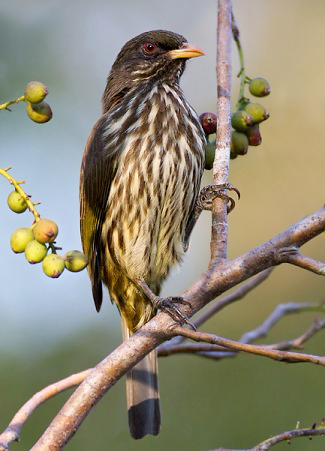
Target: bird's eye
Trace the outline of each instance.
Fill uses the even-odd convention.
[[[147,43],[143,46],[143,48],[144,52],[148,55],[154,54],[156,50],[157,46],[153,43],[149,42]]]

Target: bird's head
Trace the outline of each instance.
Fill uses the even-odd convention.
[[[204,55],[203,51],[187,43],[186,39],[182,36],[172,32],[161,30],[156,30],[143,33],[128,41],[123,47],[119,53],[112,67],[103,97],[103,108],[104,112],[116,106],[128,92],[142,84],[152,83],[156,80],[169,83],[177,83],[185,68],[186,61],[191,58]]]

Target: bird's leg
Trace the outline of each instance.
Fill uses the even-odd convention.
[[[212,210],[212,201],[218,197],[224,200],[227,205],[227,209],[229,214],[235,207],[235,203],[234,199],[227,194],[222,191],[226,190],[231,191],[235,191],[240,200],[240,191],[233,185],[229,183],[218,185],[208,185],[202,188],[197,199],[195,207],[199,216],[202,210]]]
[[[175,303],[185,304],[190,305],[190,303],[179,296],[177,297],[168,297],[164,298],[154,294],[144,280],[140,279],[138,283],[141,289],[146,296],[156,308],[167,313],[177,322],[181,324],[185,323],[191,326],[195,330],[196,330],[195,326],[190,322],[186,315],[183,314],[175,305]]]
[[[223,199],[227,205],[228,214],[234,209],[235,205],[235,201],[228,195],[221,191],[228,190],[237,192],[238,200],[240,197],[240,193],[238,189],[230,183],[225,184],[217,185],[208,185],[203,187],[197,198],[192,215],[190,217],[186,227],[184,238],[184,249],[187,250],[190,236],[196,222],[200,215],[203,210],[212,210],[212,202],[214,198],[218,197]]]

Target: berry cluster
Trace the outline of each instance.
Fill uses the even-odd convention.
[[[11,248],[15,253],[25,253],[26,258],[29,263],[34,264],[42,262],[42,267],[45,274],[52,278],[56,278],[60,276],[65,268],[73,272],[78,272],[84,269],[88,265],[87,257],[80,251],[76,250],[72,250],[66,253],[63,257],[57,254],[57,250],[62,249],[55,246],[55,240],[58,234],[58,226],[54,221],[47,219],[41,219],[36,211],[32,202],[16,181],[14,181],[16,188],[13,192],[9,194],[7,202],[10,209],[16,213],[21,214],[29,208],[34,214],[36,222],[29,228],[19,228],[12,234],[10,242]],[[2,175],[6,174],[8,179],[13,183],[13,179],[6,172],[1,170]],[[53,251],[48,254],[49,250]]]
[[[257,146],[261,144],[262,140],[259,128],[259,124],[269,118],[269,112],[260,104],[251,102],[248,98],[242,97],[238,102],[236,111],[232,114],[231,121],[233,129],[231,136],[231,149],[230,158],[234,159],[239,155],[246,155],[249,146]],[[267,80],[263,78],[258,78],[252,79],[246,78],[245,83],[249,84],[249,90],[252,95],[256,97],[263,97],[270,94],[270,86]]]
[[[32,81],[27,84],[24,91],[24,100],[27,104],[27,114],[30,119],[37,123],[44,123],[49,121],[52,117],[52,111],[50,106],[47,102],[43,101],[48,93],[47,87],[43,83],[35,81]]]
[[[259,124],[269,118],[269,112],[260,104],[251,102],[248,98],[242,97],[238,102],[236,111],[232,114],[231,123],[234,130],[231,132],[231,145],[230,158],[233,159],[240,155],[246,155],[249,146],[257,146],[261,144],[262,140],[259,128]],[[215,155],[216,143],[216,139],[210,140],[210,135],[216,134],[217,126],[217,118],[216,114],[209,112],[205,112],[200,115],[199,119],[206,136],[207,142],[205,152],[205,169],[212,169]],[[263,97],[270,94],[270,86],[267,80],[263,78],[259,78],[251,79],[247,78],[245,82],[249,84],[249,92],[256,97]]]

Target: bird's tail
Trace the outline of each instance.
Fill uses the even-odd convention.
[[[154,435],[158,435],[160,430],[161,417],[160,416],[160,407],[158,385],[157,362],[157,352],[155,350],[151,352],[126,374],[126,391],[128,414],[130,433],[134,439],[139,439],[149,434]],[[131,334],[122,315],[122,325],[123,339],[126,340]]]

